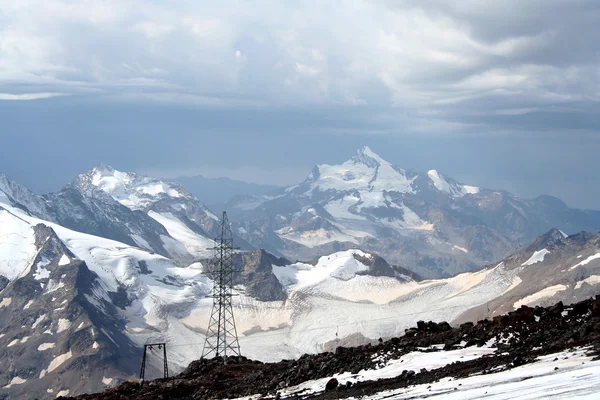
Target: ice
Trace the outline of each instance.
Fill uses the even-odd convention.
[[[600,258],[600,253],[593,254],[595,255],[590,256],[584,260],[570,268],[570,270],[576,269],[577,268],[581,266],[584,266],[588,264],[592,261]]]
[[[325,210],[335,218],[338,219],[348,219],[367,220],[364,216],[350,212],[349,208],[356,205],[361,201],[361,197],[356,196],[352,195],[348,195],[338,200],[331,201],[324,206]],[[357,209],[360,211],[360,208]]]
[[[553,296],[558,292],[563,291],[567,289],[566,285],[559,284],[552,286],[548,287],[538,292],[528,296],[514,303],[514,308],[518,308],[522,305],[529,305],[538,301],[545,298],[549,298]]]
[[[522,264],[522,266],[527,266],[535,264],[539,262],[543,262],[545,258],[546,255],[551,253],[546,249],[541,249],[543,250],[536,251],[527,261]]]

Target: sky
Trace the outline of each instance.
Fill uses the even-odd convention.
[[[526,198],[551,193],[574,207],[600,209],[597,161],[600,147],[600,3],[596,0],[452,0],[241,1],[34,0],[0,0],[0,171],[38,193],[53,191],[101,162],[119,169],[169,178],[185,175],[224,176],[249,182],[285,185],[303,181],[315,164],[343,162],[365,145],[399,167],[421,171],[436,169],[464,183],[509,191]]]

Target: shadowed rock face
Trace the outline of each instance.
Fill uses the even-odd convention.
[[[354,258],[363,264],[369,267],[369,271],[358,272],[359,275],[381,276],[392,277],[401,280],[405,280],[409,278],[415,281],[419,281],[423,279],[417,274],[403,267],[388,264],[386,260],[375,254],[371,254],[371,257],[363,257],[355,253]]]
[[[61,191],[44,196],[53,221],[65,227],[81,232],[118,241],[136,247],[141,246],[134,240],[135,236],[142,238],[147,244],[148,249],[162,255],[169,257],[169,253],[165,248],[160,236],[171,237],[163,226],[143,212],[129,209],[102,192],[98,191],[92,192],[86,196],[75,185],[67,185]]]
[[[237,277],[236,284],[243,284],[246,289],[246,294],[259,300],[264,301],[282,301],[286,299],[286,294],[281,284],[273,273],[272,266],[282,266],[291,264],[288,260],[276,257],[262,249],[250,252],[236,254],[235,262],[241,272]]]

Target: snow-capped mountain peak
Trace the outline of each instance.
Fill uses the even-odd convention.
[[[456,182],[451,179],[444,176],[437,171],[438,170],[433,169],[433,170],[428,171],[427,175],[437,190],[444,192],[454,197],[461,197],[467,194],[475,194],[481,190],[477,187],[467,185],[463,185]]]
[[[146,210],[151,204],[164,197],[177,198],[186,197],[190,198],[194,196],[178,185],[171,183],[166,183],[156,179],[139,175],[135,173],[126,172],[122,172],[103,164],[101,164],[87,173],[79,175],[74,183],[83,193],[90,194],[98,189],[106,193],[122,204],[132,209]]]
[[[408,177],[406,171],[396,167],[373,152],[370,148],[365,146],[359,150],[355,156],[340,165],[321,164],[316,167],[307,179],[311,191],[317,190],[323,192],[330,190],[341,191],[353,191],[357,190],[376,191],[386,191],[402,193],[408,193],[413,192],[412,183],[415,177]]]
[[[391,164],[382,158],[368,147],[369,146],[365,146],[358,150],[356,154],[353,158],[354,161],[368,165],[375,166],[385,164]]]

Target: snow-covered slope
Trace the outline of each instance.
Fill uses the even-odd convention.
[[[240,289],[260,276],[269,290],[254,288],[246,293],[263,294],[265,302],[243,294],[234,298],[235,315],[243,353],[252,358],[271,360],[290,358],[343,344],[358,334],[370,339],[400,335],[418,320],[453,320],[467,316],[489,315],[518,306],[522,302],[531,305],[541,302],[576,299],[598,288],[600,272],[600,237],[582,235],[565,238],[550,232],[529,247],[502,262],[480,271],[466,273],[445,279],[419,281],[410,277],[407,271],[382,262],[373,254],[358,250],[336,252],[309,263],[292,263],[258,254],[254,266],[245,269]],[[131,353],[148,340],[168,342],[170,365],[173,371],[180,370],[201,353],[212,300],[207,297],[212,285],[198,263],[183,267],[160,255],[110,240],[76,232],[52,223],[32,217],[19,208],[6,206],[0,212],[2,235],[11,239],[2,242],[0,257],[3,275],[10,277],[10,283],[0,293],[0,344],[7,346],[12,343],[3,357],[13,360],[22,351],[32,352],[40,346],[49,349],[43,363],[31,363],[27,375],[14,369],[5,370],[3,386],[10,392],[42,387],[58,390],[53,384],[58,374],[72,374],[87,353],[63,340],[50,337],[42,330],[28,328],[42,315],[56,309],[47,292],[59,288],[61,293],[85,293],[84,298],[65,298],[67,304],[79,304],[78,313],[55,313],[49,321],[56,333],[67,325],[75,331],[82,322],[91,321],[95,334],[89,337],[131,348]],[[134,359],[116,359],[109,374],[89,383],[97,386],[106,378],[116,382],[131,375],[132,366],[140,361]],[[40,229],[51,229],[61,250],[48,255],[41,254]],[[61,277],[68,268],[88,276],[83,287],[76,278],[67,281]],[[32,313],[24,312],[22,322],[5,322],[19,310],[23,310],[31,301]],[[543,248],[547,250],[543,260],[526,266],[526,261]],[[46,364],[55,359],[59,359],[62,368],[50,371]],[[10,385],[16,376],[28,382]],[[284,291],[282,296],[272,280],[276,279]],[[565,290],[554,290],[558,284],[564,285]],[[101,343],[98,354],[106,356]],[[109,322],[112,330],[101,331]],[[23,287],[40,288],[22,292]],[[45,375],[40,384],[40,375],[45,368]],[[49,347],[56,342],[56,350]]]

